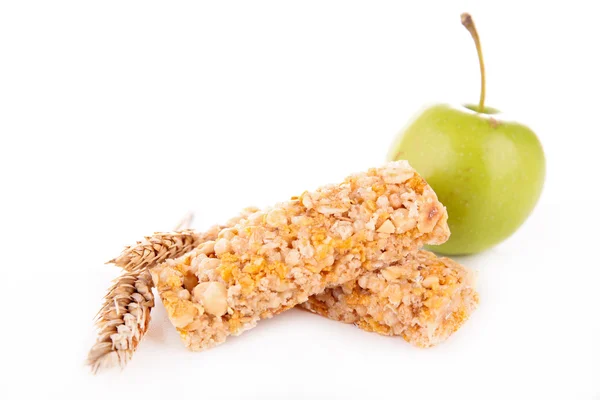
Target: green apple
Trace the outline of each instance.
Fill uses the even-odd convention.
[[[388,160],[406,159],[424,177],[436,192],[441,202],[447,207],[451,234],[449,241],[439,246],[432,246],[430,250],[449,255],[472,254],[488,249],[512,235],[522,224],[534,208],[540,196],[545,178],[545,159],[542,147],[535,133],[525,125],[504,118],[499,111],[484,106],[485,92],[485,75],[478,36],[470,16],[463,14],[463,23],[471,33],[477,46],[480,61],[482,81],[482,91],[479,105],[452,106],[445,104],[438,104],[424,110],[400,134],[390,150]]]

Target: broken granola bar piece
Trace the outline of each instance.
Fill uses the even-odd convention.
[[[386,335],[395,335],[400,336],[410,343],[419,347],[430,347],[442,342],[458,329],[467,320],[478,304],[479,298],[475,290],[473,273],[468,269],[448,258],[438,257],[429,251],[419,251],[416,255],[407,257],[402,263],[396,263],[379,270],[365,273],[356,280],[325,291],[309,298],[301,307],[318,314],[334,320],[355,324],[362,329]]]

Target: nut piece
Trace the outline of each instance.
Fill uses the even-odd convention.
[[[399,232],[406,232],[412,229],[416,226],[416,221],[412,218],[409,217],[409,212],[406,208],[401,208],[394,211],[392,215],[392,220],[395,226]]]
[[[426,233],[432,232],[435,226],[439,220],[442,214],[435,203],[426,204],[424,208],[419,215],[417,226],[420,231]]]
[[[227,291],[224,285],[219,282],[203,282],[194,288],[193,293],[194,298],[197,302],[201,303],[204,308],[204,311],[212,315],[219,317],[223,315],[227,312]]]
[[[394,193],[389,196],[389,202],[391,206],[395,209],[397,209],[401,207],[402,205],[402,201],[399,194],[398,193]]]
[[[385,233],[390,234],[395,232],[395,227],[393,223],[388,219],[386,219],[377,230],[378,233]]]

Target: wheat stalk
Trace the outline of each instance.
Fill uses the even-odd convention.
[[[118,364],[123,368],[131,358],[139,343],[149,326],[151,309],[154,305],[154,296],[152,292],[153,283],[149,271],[145,270],[126,272],[117,279],[105,297],[105,301],[96,318],[96,322],[99,332],[96,343],[89,352],[87,359],[87,363],[95,374],[100,369],[109,368]]]

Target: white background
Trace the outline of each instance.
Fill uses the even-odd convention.
[[[593,1],[403,2],[302,1],[176,2],[97,1],[3,1],[0,5],[0,244],[2,251],[1,324],[2,363],[0,398],[153,399],[157,398],[292,399],[600,399],[600,266],[595,245],[600,235],[597,191],[600,118],[598,114],[600,29]],[[196,228],[223,221],[247,205],[264,206],[381,163],[393,138],[411,116],[425,104],[436,101],[477,102],[479,86],[477,59],[470,37],[458,20],[462,11],[472,12],[482,39],[488,71],[488,104],[513,114],[537,131],[547,153],[547,178],[543,196],[533,215],[513,237],[488,252],[459,260],[479,272],[480,307],[464,327],[447,342],[429,351],[414,348],[398,338],[382,337],[296,310],[260,324],[257,328],[205,353],[187,353],[159,303],[150,331],[127,369],[93,377],[82,363],[95,337],[92,319],[117,268],[102,265],[130,243],[155,230],[168,230],[188,209],[196,212]]]

